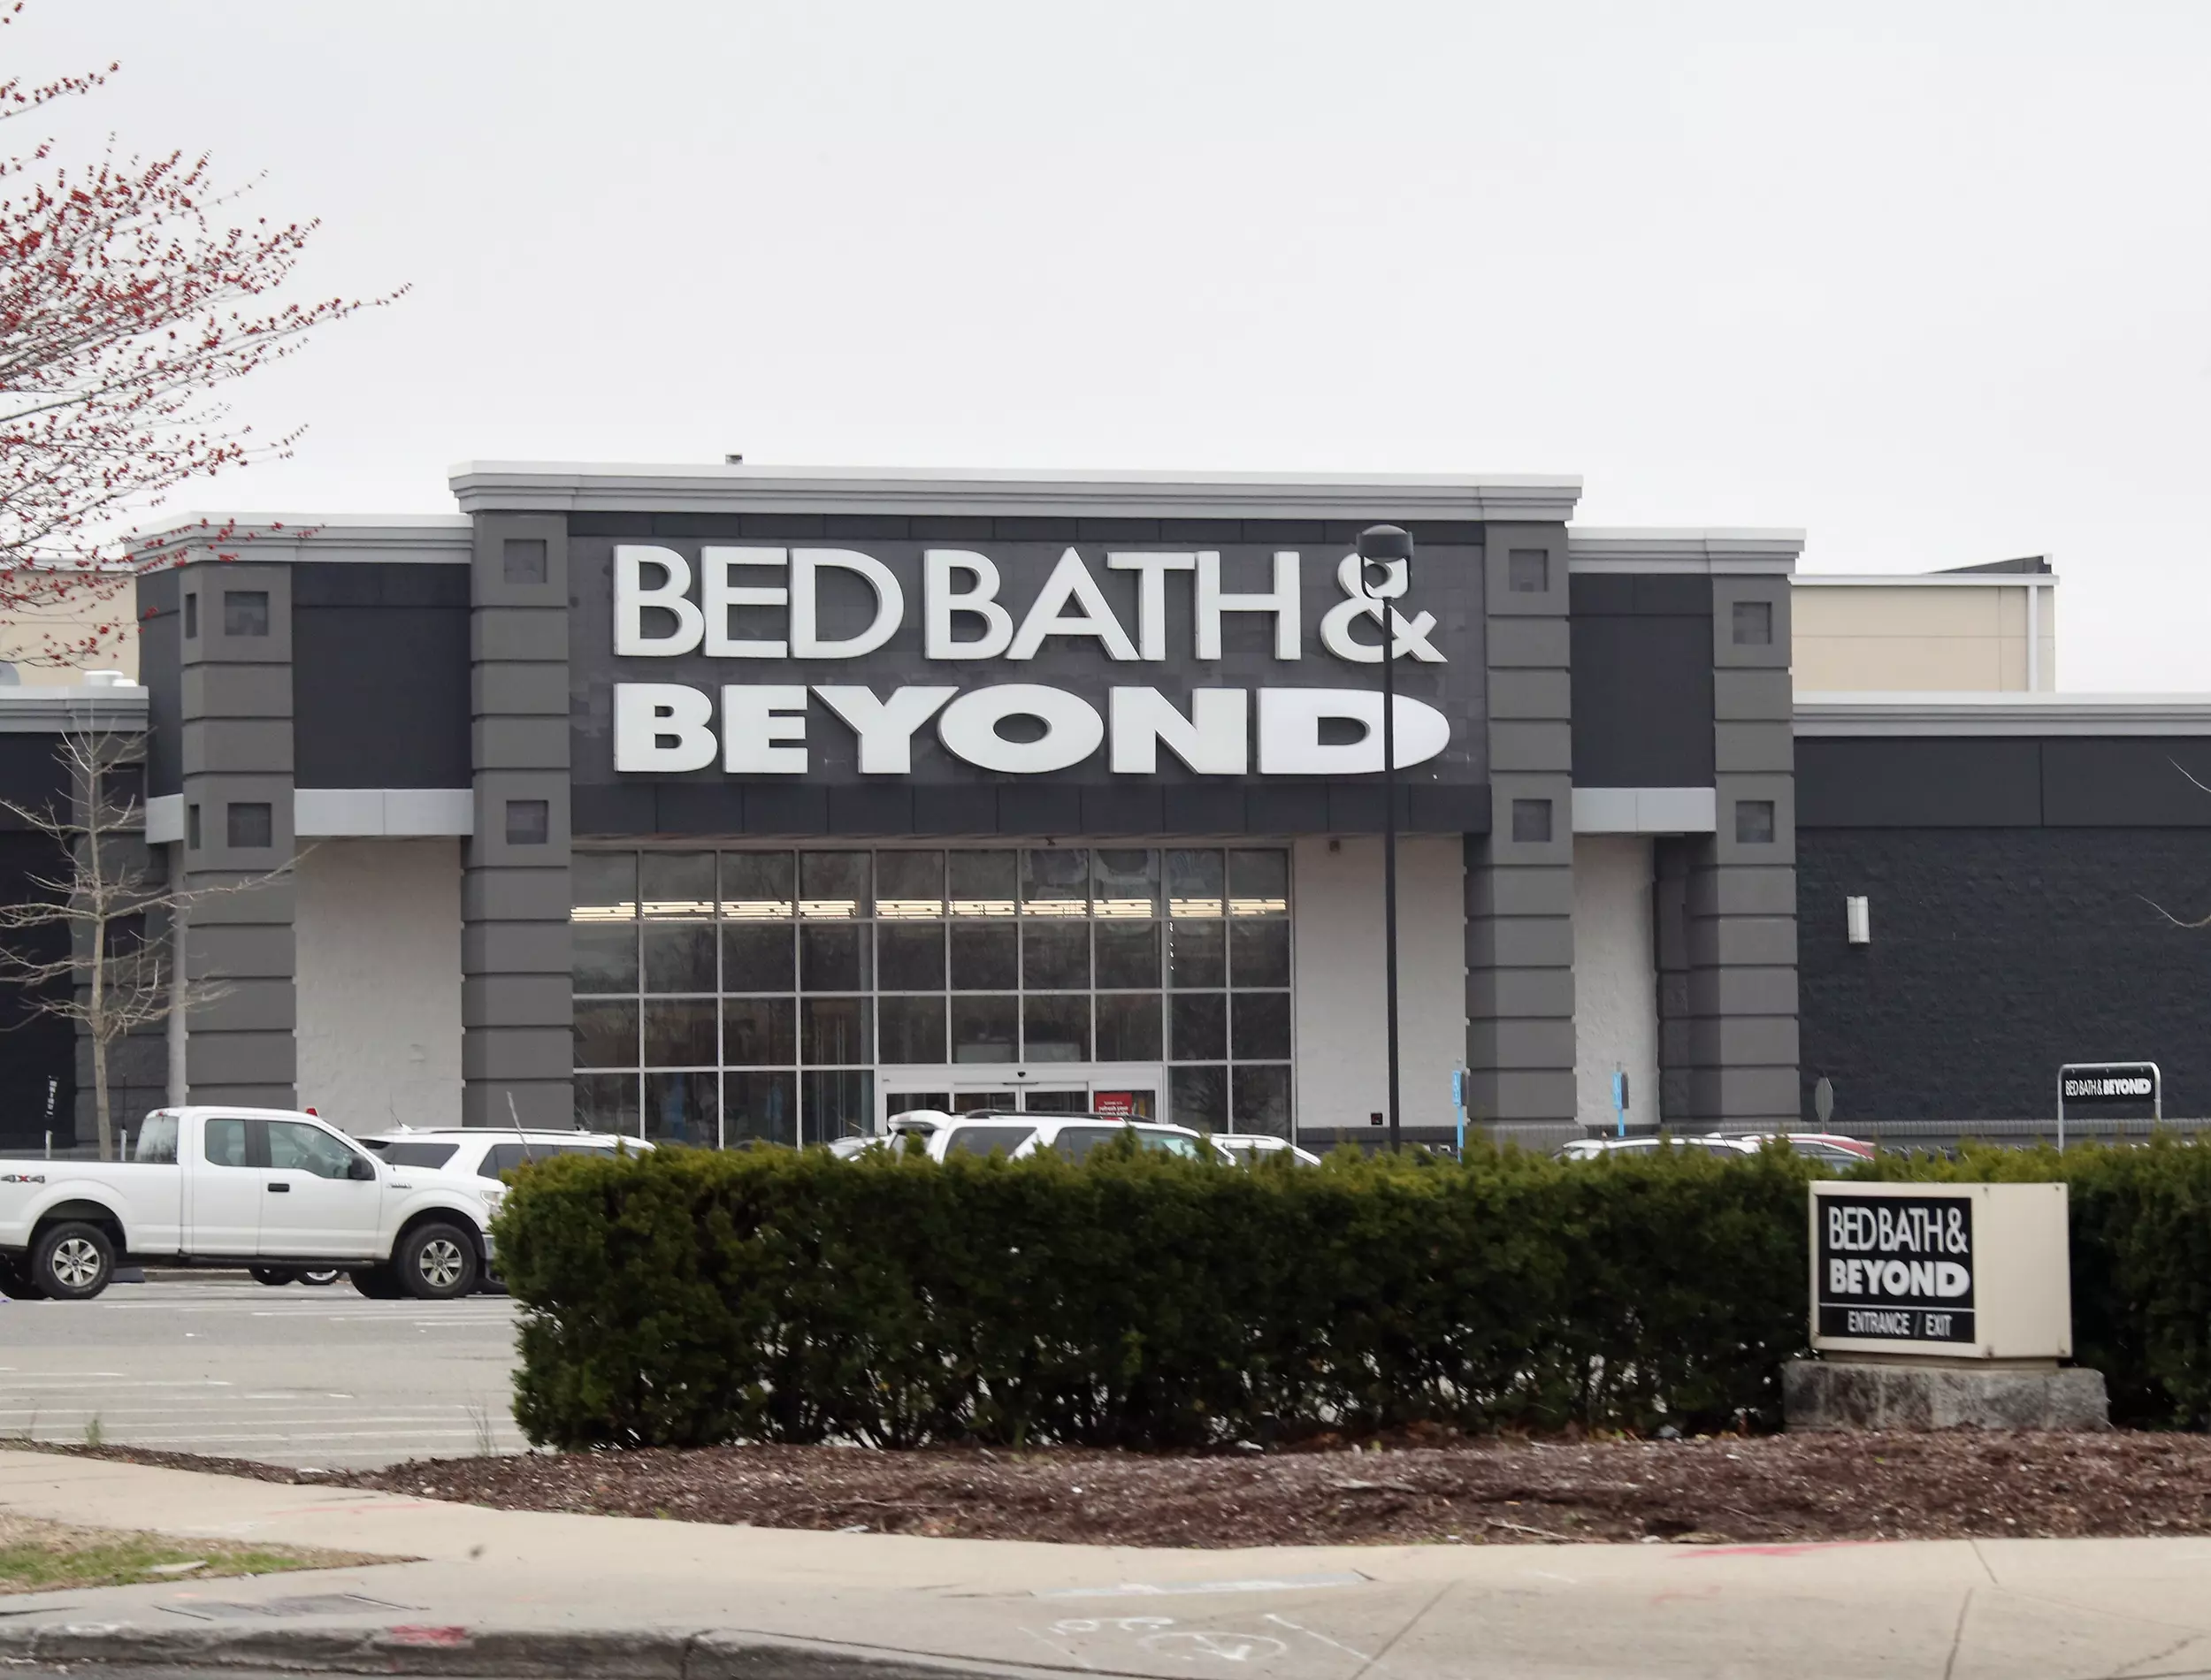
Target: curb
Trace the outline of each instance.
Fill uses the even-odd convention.
[[[952,1676],[1032,1676],[1038,1670],[802,1645],[751,1634],[716,1632],[475,1630],[463,1626],[400,1625],[370,1629],[164,1630],[109,1623],[0,1629],[0,1666],[79,1664],[133,1669],[241,1670],[449,1677],[496,1676],[518,1680],[588,1675],[611,1680],[952,1680]]]

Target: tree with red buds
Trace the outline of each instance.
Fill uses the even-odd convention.
[[[80,667],[123,639],[131,626],[134,576],[172,559],[160,544],[133,540],[128,523],[180,485],[254,460],[288,456],[301,431],[260,439],[230,416],[224,387],[296,349],[311,329],[395,299],[275,301],[319,224],[241,220],[241,190],[221,189],[205,155],[59,163],[50,140],[15,156],[0,151],[0,661]],[[18,78],[0,81],[0,122],[24,119],[56,100],[96,93],[119,65],[33,86]],[[21,13],[21,0],[0,12],[0,27]]]

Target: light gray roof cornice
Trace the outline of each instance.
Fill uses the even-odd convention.
[[[1940,572],[1927,574],[1841,574],[1799,573],[1794,580],[1798,586],[1820,587],[1985,589],[1990,588],[2054,588],[2060,580],[2054,572],[2028,573],[1986,573]]]
[[[396,562],[461,563],[471,559],[473,523],[463,515],[317,515],[279,513],[234,514],[193,514],[139,534],[136,554],[142,567],[149,562],[205,561],[222,554],[238,561]]]
[[[1794,704],[1794,732],[1799,737],[1904,737],[2211,736],[2211,694],[1975,694],[1939,693],[1800,693]]]
[[[843,515],[1278,519],[1402,519],[1562,522],[1570,516],[1582,488],[1577,477],[1503,475],[1374,475],[1082,472],[859,468],[468,462],[455,468],[449,482],[463,511],[822,513]]]
[[[141,685],[87,685],[0,687],[0,734],[58,734],[84,729],[111,729],[136,733],[147,728],[148,691]]]
[[[1568,534],[1568,570],[1577,574],[1791,575],[1805,544],[1805,532],[1791,529],[1700,529],[1572,527]]]

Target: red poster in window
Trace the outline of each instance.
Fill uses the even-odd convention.
[[[1136,1093],[1128,1091],[1098,1091],[1094,1096],[1094,1113],[1127,1119],[1136,1118]]]

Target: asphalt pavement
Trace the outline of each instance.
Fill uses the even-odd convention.
[[[510,1417],[515,1309],[506,1297],[480,1295],[448,1302],[368,1301],[345,1282],[322,1287],[262,1286],[247,1279],[172,1278],[113,1287],[91,1302],[10,1301],[0,1304],[0,1436],[81,1443],[94,1426],[104,1442],[259,1461],[295,1468],[364,1469],[413,1458],[521,1450],[524,1444]]]

